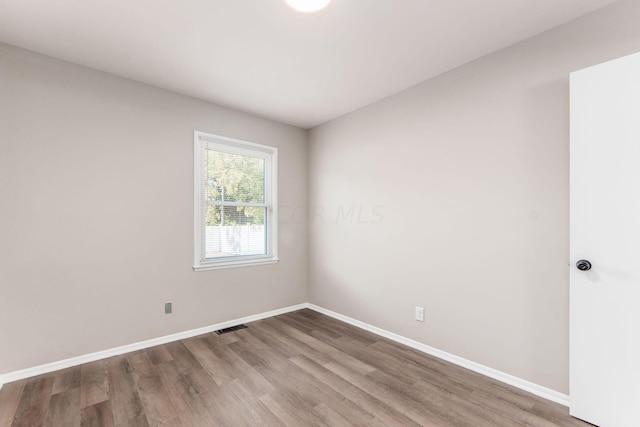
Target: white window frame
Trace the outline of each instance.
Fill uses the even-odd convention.
[[[271,264],[280,261],[277,254],[278,244],[277,193],[277,166],[278,152],[277,148],[207,133],[195,131],[194,136],[194,261],[193,270],[199,271],[248,266]],[[203,195],[202,187],[205,180],[202,174],[202,165],[206,143],[207,148],[234,154],[258,157],[265,160],[265,198],[264,202],[267,212],[265,224],[266,232],[266,255],[244,255],[219,258],[204,258],[205,248],[205,212],[203,208],[207,202]]]

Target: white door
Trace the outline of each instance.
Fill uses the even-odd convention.
[[[640,53],[573,73],[571,77],[570,256],[570,414],[602,427],[640,427]],[[580,259],[590,261],[592,269],[581,271],[575,266]]]

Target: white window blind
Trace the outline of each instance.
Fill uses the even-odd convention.
[[[266,146],[203,133],[195,132],[195,157],[195,256],[194,269],[199,270],[245,265],[263,264],[277,261],[276,246],[276,222],[275,217],[277,149]]]

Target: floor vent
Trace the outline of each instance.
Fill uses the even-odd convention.
[[[219,335],[224,334],[236,331],[242,329],[247,328],[247,326],[243,324],[242,324],[218,330],[214,331]]]

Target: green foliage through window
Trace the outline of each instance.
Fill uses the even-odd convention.
[[[225,206],[227,202],[236,203],[264,204],[265,200],[264,190],[265,186],[265,159],[207,149],[206,154],[206,189],[207,199],[206,226],[259,225],[265,224],[266,208],[253,206]]]

